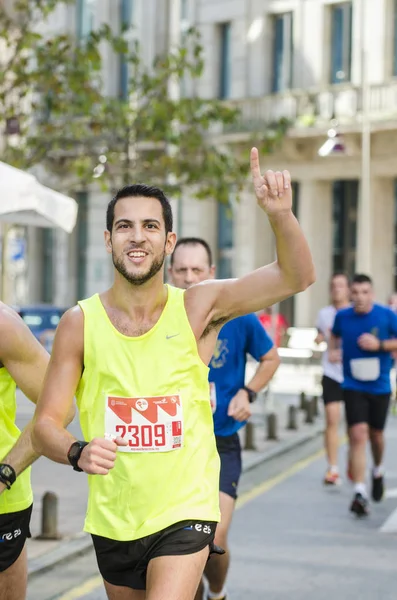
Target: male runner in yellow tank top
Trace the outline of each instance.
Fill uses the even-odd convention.
[[[194,286],[185,291],[164,285],[164,258],[174,250],[176,237],[172,230],[172,215],[169,202],[160,189],[141,185],[128,186],[119,191],[108,205],[105,244],[115,266],[115,282],[108,291],[84,301],[63,315],[55,338],[51,360],[36,416],[34,443],[37,450],[52,459],[88,473],[90,488],[85,530],[92,534],[99,567],[109,600],[193,600],[213,544],[216,524],[219,520],[219,459],[216,447],[209,396],[208,367],[221,326],[232,318],[260,310],[308,287],[314,280],[314,269],[310,252],[302,231],[292,212],[291,182],[288,171],[260,173],[258,151],[254,148],[251,154],[251,168],[258,205],[266,212],[276,238],[278,260],[238,280],[214,280]],[[61,425],[76,393],[85,442],[77,440]]]
[[[21,435],[15,423],[16,411],[16,384],[32,402],[36,403],[39,395],[49,358],[48,353],[35,338],[26,325],[15,311],[0,302],[0,600],[24,600],[26,595],[27,577],[27,561],[25,545],[26,538],[30,536],[29,527],[33,498],[30,482],[30,469],[26,469],[38,456],[33,449],[31,438],[32,427],[29,423]]]

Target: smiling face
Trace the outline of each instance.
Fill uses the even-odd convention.
[[[114,266],[120,275],[130,283],[134,285],[141,285],[152,279],[163,268],[165,257],[172,253],[175,243],[175,233],[166,234],[162,206],[158,199],[139,196],[123,198],[117,201],[114,211],[114,218],[112,232],[105,231],[105,240],[107,251],[111,253]]]

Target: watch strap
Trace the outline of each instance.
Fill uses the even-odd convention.
[[[11,465],[3,463],[1,463],[0,466],[0,481],[7,487],[8,491],[16,480],[16,473],[14,469]]]
[[[82,451],[88,444],[88,442],[82,441],[73,442],[69,449],[67,456],[69,462],[75,471],[82,472],[83,470],[78,466],[78,462],[81,456]]]
[[[257,396],[257,392],[256,392],[248,387],[244,385],[243,389],[248,392],[249,402],[252,403],[256,400]]]

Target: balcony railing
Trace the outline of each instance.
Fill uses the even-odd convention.
[[[295,127],[307,128],[312,127],[327,127],[331,119],[335,118],[340,125],[345,125],[359,128],[361,119],[362,93],[360,87],[344,87],[334,87],[324,91],[308,90],[294,90],[281,94],[231,101],[232,105],[239,108],[241,115],[238,123],[229,128],[227,132],[252,132],[282,118],[286,118]],[[369,114],[372,121],[391,120],[397,121],[397,80],[390,83],[372,85],[369,90]]]

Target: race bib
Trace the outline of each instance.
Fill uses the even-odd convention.
[[[126,452],[165,452],[180,449],[183,445],[183,430],[182,403],[179,395],[167,396],[126,398],[122,397],[108,396],[106,400],[105,423],[105,437],[112,438],[120,436],[128,440],[128,446],[119,446],[117,451]]]
[[[217,406],[216,399],[216,387],[214,382],[210,382],[209,384],[210,388],[210,403],[212,411],[212,413],[215,413],[216,409],[216,404]]]
[[[374,381],[378,379],[380,375],[380,363],[379,358],[376,357],[372,358],[350,359],[350,367],[353,378],[359,381]]]

